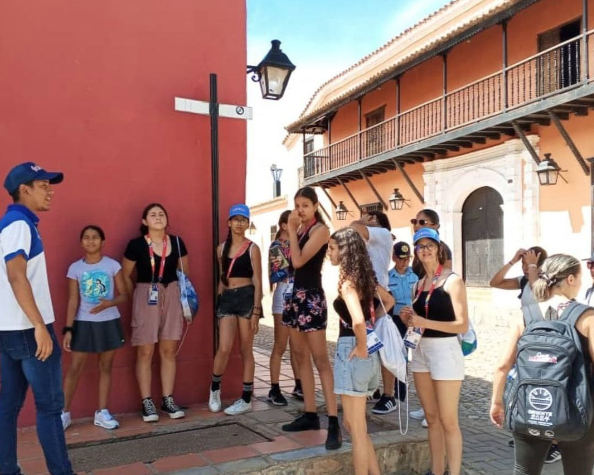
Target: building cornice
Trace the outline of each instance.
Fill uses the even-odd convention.
[[[287,208],[288,206],[288,195],[284,195],[268,201],[263,202],[250,206],[250,210],[253,215],[261,214],[280,207]]]

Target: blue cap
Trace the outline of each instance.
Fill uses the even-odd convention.
[[[231,207],[229,213],[229,219],[230,219],[235,216],[241,216],[247,218],[249,221],[250,217],[250,212],[249,207],[244,204],[237,204],[232,206]]]
[[[21,185],[34,180],[48,180],[52,184],[57,184],[63,181],[64,175],[60,172],[48,172],[39,166],[32,162],[26,162],[16,166],[10,171],[6,177],[4,184],[5,189],[11,194],[15,192],[19,187]]]
[[[431,228],[421,228],[414,234],[413,241],[415,245],[419,241],[422,239],[430,239],[440,244],[440,239],[439,235],[437,231]]]

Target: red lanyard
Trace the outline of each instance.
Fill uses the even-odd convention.
[[[231,272],[236,260],[244,254],[248,248],[250,246],[251,242],[250,240],[246,240],[245,242],[233,258],[228,269],[227,274],[227,281],[230,277]]]
[[[299,239],[298,244],[300,245],[302,241],[307,234],[310,230],[317,222],[318,221],[314,218],[313,220],[305,230]]]
[[[426,297],[424,306],[425,308],[425,318],[429,318],[428,312],[429,308],[429,304],[432,294],[441,275],[443,269],[443,265],[439,265],[435,274],[433,278],[431,286]],[[423,290],[424,284],[424,278],[422,284],[418,286],[417,293],[413,303],[417,301],[421,294]]]
[[[165,235],[163,240],[162,251],[158,280],[159,284],[161,282],[164,274],[164,270],[167,253],[167,236]],[[152,283],[154,283],[155,277],[155,255],[153,250],[152,241],[148,233],[145,237],[146,242],[147,240],[152,271]]]

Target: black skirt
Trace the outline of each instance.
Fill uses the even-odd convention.
[[[124,344],[125,340],[120,318],[101,322],[81,321],[75,320],[73,327],[73,334],[71,344],[71,350],[79,352],[98,353],[109,351],[121,348]]]

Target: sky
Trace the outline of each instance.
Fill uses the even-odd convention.
[[[287,154],[282,142],[286,135],[284,127],[298,118],[316,89],[329,79],[346,69],[402,32],[449,2],[444,0],[339,0],[247,0],[247,57],[249,65],[258,65],[270,48],[270,40],[277,39],[282,42],[281,49],[297,67],[291,77],[284,97],[280,101],[262,100],[259,86],[247,78],[248,106],[253,107],[254,119],[248,122],[248,152],[247,203],[251,205],[271,199],[272,185],[270,167],[274,162],[280,169]],[[269,180],[263,185],[262,176]]]

